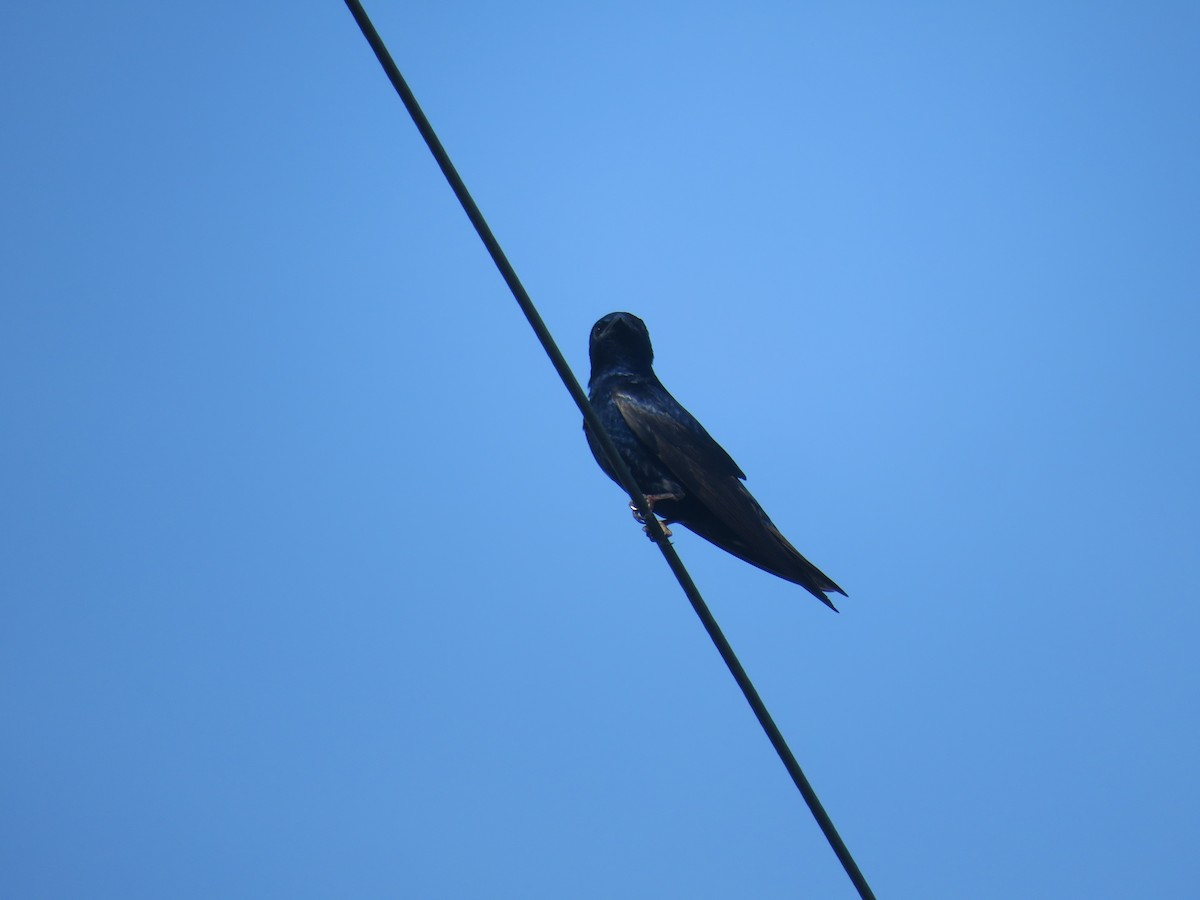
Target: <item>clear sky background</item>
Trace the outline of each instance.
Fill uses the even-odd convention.
[[[0,599],[0,895],[16,898],[452,897],[853,897],[849,884],[667,569],[587,450],[575,410],[342,3],[9,3],[0,15]],[[880,898],[1163,897],[1194,891],[1198,870],[1197,460],[1200,315],[1200,7],[1193,3],[458,4],[375,2],[368,8],[581,380],[590,324],[612,309],[640,314],[654,336],[660,377],[740,462],[757,497],[795,544],[850,592],[837,616],[799,589],[739,562],[679,528],[675,543]]]

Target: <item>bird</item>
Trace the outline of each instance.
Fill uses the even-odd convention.
[[[781,533],[743,483],[746,476],[730,456],[705,429],[664,387],[653,370],[654,357],[648,329],[642,320],[629,312],[613,312],[596,321],[588,339],[591,369],[588,387],[590,405],[632,474],[652,513],[664,519],[663,526],[678,522],[716,546],[761,569],[804,588],[836,612],[828,593],[846,594],[844,590],[796,550]],[[600,443],[585,421],[584,429],[591,452],[606,475],[621,484]]]

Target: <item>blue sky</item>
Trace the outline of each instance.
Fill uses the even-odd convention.
[[[61,4],[0,12],[1,218],[0,441],[0,893],[14,897],[853,897],[852,890],[671,576],[587,451],[576,412],[342,4]],[[675,543],[880,898],[1157,897],[1186,892],[1197,878],[1197,408],[1200,283],[1200,14],[1193,4],[614,4],[599,6],[377,3],[367,7],[581,380],[590,324],[612,309],[635,311],[652,330],[661,378],[749,473],[748,485],[792,542],[850,592],[840,615],[678,528]]]

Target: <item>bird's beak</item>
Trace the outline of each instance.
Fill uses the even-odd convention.
[[[610,322],[604,332],[606,335],[619,327],[626,331],[632,332],[637,330],[632,324],[628,315],[621,315]]]

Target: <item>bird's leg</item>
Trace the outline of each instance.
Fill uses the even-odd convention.
[[[664,500],[680,500],[684,498],[681,494],[663,494],[643,495],[652,515],[655,503]],[[647,536],[653,540],[654,536],[650,534],[646,521],[635,504],[630,503],[630,508],[636,521],[642,524]],[[668,526],[670,520],[664,517],[658,521],[665,537],[671,537],[672,533]]]

